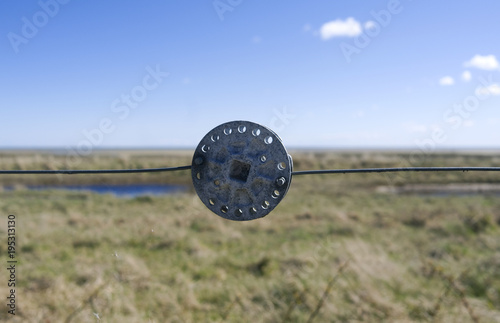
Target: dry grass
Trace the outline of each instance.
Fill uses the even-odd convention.
[[[192,192],[173,196],[121,199],[109,195],[56,191],[27,191],[22,189],[0,192],[0,212],[5,215],[0,231],[4,237],[7,214],[16,214],[19,240],[18,293],[18,315],[14,318],[7,316],[6,309],[0,311],[0,319],[15,322],[321,322],[329,321],[370,322],[500,322],[500,201],[497,196],[485,195],[457,196],[399,195],[376,192],[379,185],[401,185],[405,183],[436,183],[455,182],[494,183],[499,181],[498,175],[454,173],[430,176],[423,174],[390,178],[380,174],[301,177],[294,178],[290,191],[279,207],[264,219],[243,223],[224,220],[209,212]],[[360,153],[294,152],[295,169],[388,166],[398,166],[404,154]],[[130,151],[127,162],[120,162],[120,153],[90,158],[85,167],[107,168],[168,166],[189,163],[189,156],[148,153],[147,157]],[[498,165],[499,159],[494,155],[453,155],[440,154],[428,158],[431,165]],[[0,155],[0,167],[36,168],[54,157],[25,152],[21,157]],[[153,182],[190,182],[189,172],[156,176]],[[72,181],[104,181],[108,179],[71,176]],[[0,283],[0,295],[7,295],[6,283]],[[57,180],[33,177],[29,181],[48,182]],[[131,179],[121,176],[112,180],[123,184]],[[6,271],[0,271],[0,282],[6,282]],[[0,250],[4,255],[7,247],[3,241]],[[11,179],[1,177],[2,183],[10,184]]]

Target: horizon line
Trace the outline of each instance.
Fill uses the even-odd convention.
[[[500,150],[500,146],[445,146],[437,148],[425,150],[415,146],[289,146],[286,150],[377,150],[418,151],[429,153],[443,151],[464,150],[468,150],[472,151],[476,150]],[[106,147],[97,147],[92,149],[92,151],[123,150],[194,150],[196,146],[190,147],[192,146],[108,146]],[[76,147],[48,146],[0,146],[0,151],[17,150],[30,151],[28,150],[43,151],[54,150],[59,151],[76,150]]]

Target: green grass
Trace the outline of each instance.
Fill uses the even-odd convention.
[[[380,185],[402,185],[407,182],[420,183],[499,182],[498,174],[447,173],[443,174],[416,174],[406,177],[389,178],[384,175],[336,175],[295,177],[287,196],[273,212],[263,219],[244,223],[224,220],[211,213],[192,192],[170,196],[122,199],[109,195],[60,191],[27,191],[22,189],[0,192],[0,212],[4,215],[0,230],[5,237],[6,216],[13,213],[17,216],[18,254],[18,315],[14,318],[7,316],[5,309],[0,312],[0,319],[15,322],[97,322],[96,312],[103,322],[302,322],[308,321],[369,322],[500,322],[500,200],[497,196],[485,195],[437,197],[413,194],[399,195],[379,193],[375,188]],[[388,153],[358,153],[296,152],[294,156],[295,169],[398,166],[404,154]],[[188,155],[164,156],[160,153],[144,156],[130,152],[129,163],[121,165],[116,153],[100,156],[84,168],[153,167],[189,163]],[[439,154],[429,157],[429,165],[498,165],[497,155],[476,155]],[[23,161],[23,168],[36,167],[55,157],[26,155],[21,157],[0,157],[4,170]],[[190,183],[190,172],[154,176],[154,182]],[[71,181],[104,182],[110,177],[71,177]],[[7,295],[5,271],[0,271],[0,295]],[[116,176],[114,183],[127,183],[131,178]],[[32,177],[26,183],[52,181],[39,177]],[[7,251],[4,238],[0,248],[2,256]],[[13,180],[2,177],[0,181],[8,184]]]

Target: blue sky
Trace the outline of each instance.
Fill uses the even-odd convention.
[[[2,91],[0,123],[0,147],[78,147],[84,151],[108,147],[194,147],[208,131],[223,122],[241,119],[263,124],[275,129],[288,147],[402,147],[426,149],[500,147],[500,43],[498,33],[500,29],[500,1],[484,1],[274,1],[225,0],[175,1],[111,1],[43,0],[38,1],[1,1],[0,6],[0,84]]]

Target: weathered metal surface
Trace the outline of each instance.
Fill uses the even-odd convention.
[[[290,186],[292,175],[292,158],[287,152],[279,136],[271,130],[261,125],[247,121],[234,121],[220,125],[212,130],[201,140],[194,153],[192,163],[192,177],[195,190],[202,201],[211,211],[224,218],[237,221],[245,221],[264,217],[274,209],[284,197]]]

